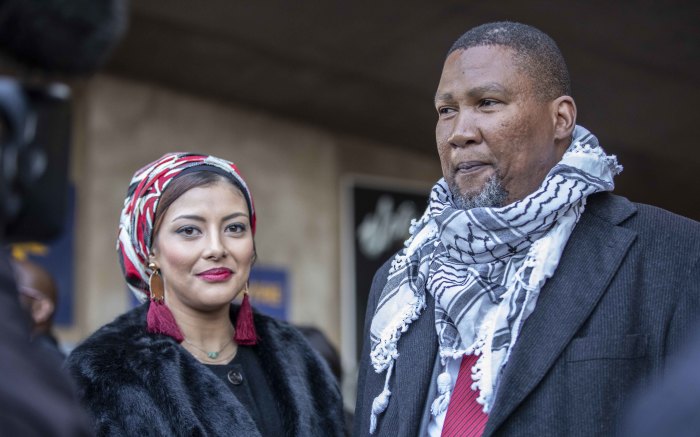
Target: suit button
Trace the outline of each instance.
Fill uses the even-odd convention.
[[[230,371],[229,371],[227,376],[230,383],[234,385],[240,385],[243,381],[243,375],[239,372],[232,370]]]

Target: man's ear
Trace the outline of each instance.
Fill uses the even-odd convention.
[[[566,143],[567,147],[570,142],[573,131],[575,127],[577,111],[576,105],[572,97],[568,96],[560,96],[552,102],[553,115],[554,119],[554,137],[556,143]]]
[[[36,324],[41,324],[47,322],[50,318],[54,311],[54,304],[47,298],[43,298],[41,299],[33,299],[31,310],[33,319]]]

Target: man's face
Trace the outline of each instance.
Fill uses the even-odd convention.
[[[564,150],[555,146],[555,134],[556,112],[551,101],[540,100],[535,94],[532,80],[514,61],[512,49],[500,46],[481,46],[453,52],[446,60],[436,94],[435,105],[439,116],[436,127],[436,140],[443,174],[453,193],[459,192],[466,199],[478,197],[488,181],[499,181],[505,192],[505,205],[521,199],[535,191],[551,168],[560,160]]]

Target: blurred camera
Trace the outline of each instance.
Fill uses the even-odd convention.
[[[22,241],[46,241],[60,234],[64,219],[70,144],[71,115],[70,92],[66,85],[54,83],[47,85],[21,81],[15,77],[0,77],[0,236],[4,243]],[[103,64],[126,30],[128,2],[124,0],[0,0],[0,52],[19,64],[21,73],[31,73],[31,77],[74,77],[92,74]]]
[[[14,78],[0,76],[0,236],[5,244],[20,241],[46,241],[60,234],[65,214],[65,206],[68,187],[68,171],[71,119],[70,90],[66,85],[58,83],[39,85],[25,83]]]

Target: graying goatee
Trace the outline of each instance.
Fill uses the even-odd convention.
[[[454,206],[459,209],[466,210],[481,207],[500,207],[504,205],[508,193],[503,186],[501,179],[498,175],[494,175],[488,179],[480,192],[476,194],[462,194],[455,183],[450,184],[450,189],[452,194]]]

